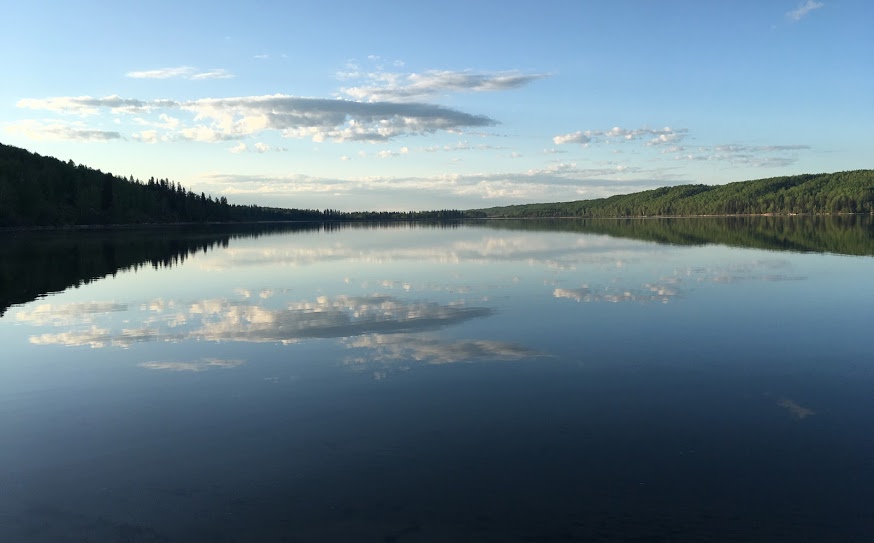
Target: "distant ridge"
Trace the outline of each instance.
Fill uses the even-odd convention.
[[[543,203],[494,207],[467,211],[468,215],[486,218],[560,217],[601,218],[691,216],[777,214],[839,214],[874,213],[874,170],[857,170],[833,173],[807,174],[737,182],[721,185],[684,185],[661,188],[606,198],[559,203]]]

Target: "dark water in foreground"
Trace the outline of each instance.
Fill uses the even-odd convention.
[[[874,451],[873,258],[854,256],[699,244],[685,246],[519,223],[486,226],[301,229],[270,235],[140,234],[21,238],[16,263],[3,262],[3,299],[12,302],[0,319],[0,542],[157,542],[704,541],[874,541]],[[28,302],[33,296],[85,281],[89,283]],[[864,235],[853,242],[866,254]]]

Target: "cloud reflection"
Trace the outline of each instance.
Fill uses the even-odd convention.
[[[124,328],[119,331],[93,325],[86,329],[30,336],[30,343],[44,345],[87,346],[98,348],[110,346],[127,347],[137,342],[194,340],[201,341],[276,342],[291,343],[310,338],[340,338],[370,334],[399,334],[433,330],[492,314],[494,310],[484,307],[469,307],[461,303],[440,304],[432,302],[400,300],[394,297],[376,295],[355,297],[342,295],[334,297],[320,297],[314,300],[293,302],[281,309],[272,309],[252,304],[247,300],[208,299],[187,304],[168,302],[145,304],[139,309],[151,315],[140,321],[149,325],[138,328]]]
[[[621,279],[617,278],[612,284],[597,286],[584,284],[577,288],[555,287],[552,294],[554,298],[570,299],[579,303],[596,303],[600,302],[615,303],[629,302],[650,303],[668,303],[680,297],[688,295],[697,284],[731,284],[743,281],[761,281],[774,282],[807,280],[806,276],[799,276],[778,272],[789,266],[789,262],[779,260],[757,260],[751,262],[734,264],[726,266],[702,267],[688,267],[676,270],[669,276],[663,276],[655,281],[633,286],[621,284]]]
[[[40,304],[28,309],[22,308],[15,313],[16,321],[40,326],[45,325],[55,326],[87,319],[92,315],[97,315],[128,310],[128,305],[115,302],[90,302],[86,303],[73,303],[60,305],[46,304]]]
[[[201,372],[216,368],[231,368],[239,366],[245,363],[245,360],[235,359],[202,358],[194,361],[179,361],[175,362],[163,361],[157,361],[145,362],[137,365],[141,367],[152,370],[160,370],[180,372]]]
[[[778,405],[788,410],[792,415],[801,420],[805,419],[806,417],[814,415],[815,411],[802,406],[790,399],[785,398],[777,402]]]
[[[355,351],[355,355],[346,358],[346,364],[358,371],[371,371],[375,380],[383,380],[393,371],[406,371],[419,364],[426,365],[464,364],[490,362],[523,360],[551,356],[516,343],[500,341],[471,339],[447,340],[415,334],[371,334],[349,339],[345,343],[348,349]]]
[[[393,335],[371,334],[346,341],[349,349],[358,349],[362,348],[371,350],[365,356],[349,359],[354,363],[408,361],[415,361],[430,364],[444,364],[474,362],[488,360],[518,360],[527,358],[548,356],[544,354],[515,343],[487,340],[459,340],[451,341],[404,334]]]
[[[498,235],[491,232],[485,235],[450,242],[432,239],[430,244],[410,246],[387,246],[369,245],[367,240],[357,240],[347,245],[341,241],[329,246],[308,246],[300,244],[285,246],[242,248],[232,248],[212,257],[199,260],[201,268],[208,272],[232,268],[254,266],[305,266],[329,262],[385,264],[398,261],[431,262],[440,264],[493,263],[497,261],[520,262],[562,269],[571,269],[576,265],[615,259],[628,255],[642,255],[663,249],[644,242],[616,239],[605,236],[577,236],[545,237],[536,233],[514,233]]]

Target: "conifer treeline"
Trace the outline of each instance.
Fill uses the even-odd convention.
[[[226,222],[446,219],[463,218],[463,212],[455,210],[419,212],[360,212],[350,213],[331,210],[288,209],[230,204],[224,196],[215,198],[202,192],[198,194],[171,180],[151,178],[147,181],[121,177],[81,165],[35,154],[20,148],[0,144],[0,227],[20,227],[81,225]]]

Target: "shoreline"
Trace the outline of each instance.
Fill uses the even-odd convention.
[[[352,224],[375,223],[425,222],[487,221],[492,220],[632,220],[677,219],[739,218],[746,217],[782,217],[786,218],[805,217],[831,217],[874,216],[874,213],[794,213],[788,214],[770,213],[748,214],[688,215],[617,216],[607,217],[557,216],[483,217],[468,217],[445,219],[422,218],[394,219],[366,219],[336,220],[324,219],[312,220],[224,221],[156,223],[133,223],[78,225],[56,225],[12,226],[0,227],[0,234],[12,232],[57,232],[102,231],[173,228],[188,227],[272,225],[289,224]]]

